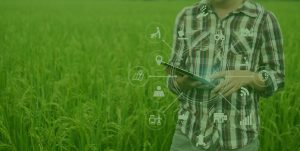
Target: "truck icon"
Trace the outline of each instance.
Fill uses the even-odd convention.
[[[214,122],[217,123],[225,123],[223,122],[227,120],[227,115],[224,115],[224,113],[214,113]]]

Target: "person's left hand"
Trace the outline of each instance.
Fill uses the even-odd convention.
[[[222,78],[224,78],[224,81],[223,81],[216,86],[212,91],[212,95],[221,94],[226,97],[230,95],[238,90],[243,86],[250,85],[252,86],[256,73],[246,70],[227,70],[229,71],[224,71],[216,73],[210,76],[210,77],[212,80]]]

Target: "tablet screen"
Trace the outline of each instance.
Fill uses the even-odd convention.
[[[166,68],[170,68],[171,70],[176,72],[177,73],[184,75],[187,75],[191,77],[191,79],[199,81],[205,84],[207,84],[213,87],[214,87],[214,84],[213,84],[206,79],[194,74],[180,68],[174,66],[165,62],[161,62],[161,65],[165,66]]]

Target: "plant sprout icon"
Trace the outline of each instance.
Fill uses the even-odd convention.
[[[201,7],[201,13],[197,16],[198,20],[200,17],[204,17],[208,15],[207,8],[207,6],[205,5]]]
[[[161,35],[160,28],[158,27],[156,27],[156,32],[151,34],[150,35],[151,39],[157,39],[155,38],[160,39],[161,39]]]

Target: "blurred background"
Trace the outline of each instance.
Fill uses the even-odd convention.
[[[126,1],[114,0],[110,1],[92,0],[0,0],[0,150],[7,151],[154,151],[165,151],[169,149],[176,122],[177,103],[176,96],[167,91],[165,74],[162,68],[155,63],[158,54],[165,60],[169,58],[171,51],[173,28],[176,15],[183,7],[193,5],[198,0],[164,0]],[[300,55],[299,37],[300,21],[299,11],[300,1],[258,1],[268,9],[274,12],[280,23],[284,37],[286,72],[286,89],[269,98],[260,101],[260,110],[262,126],[260,138],[261,142],[261,151],[300,151],[300,95],[299,75],[300,71],[299,61]],[[147,37],[152,29],[159,26],[161,30],[163,41],[153,41]],[[144,80],[136,83],[129,78],[137,71],[145,71]],[[152,95],[154,91],[160,91],[156,97]],[[150,116],[155,113],[162,116]],[[142,78],[139,73],[137,78]]]

